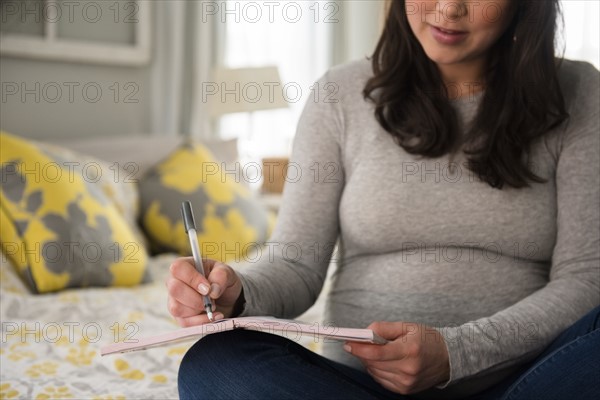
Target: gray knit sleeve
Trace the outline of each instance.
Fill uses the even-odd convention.
[[[240,272],[246,303],[243,315],[268,315],[286,318],[294,318],[309,308],[316,300],[323,286],[328,266],[339,231],[338,208],[344,182],[339,141],[343,130],[342,114],[335,94],[336,82],[328,81],[327,75],[315,85],[298,124],[281,206],[274,231],[258,260]]]
[[[577,72],[566,84],[565,90],[575,93],[569,107],[570,119],[561,135],[556,173],[557,229],[556,243],[553,252],[548,285],[515,304],[493,315],[455,327],[440,328],[449,350],[451,369],[450,385],[464,378],[482,376],[521,363],[536,356],[560,333],[589,311],[600,304],[600,169],[599,72],[589,64],[577,63]]]

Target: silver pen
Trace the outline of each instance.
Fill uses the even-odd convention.
[[[196,270],[203,276],[206,277],[199,247],[191,203],[185,200],[182,204],[181,211],[184,224],[185,230],[189,238],[193,256]],[[212,302],[208,295],[203,295],[204,307],[210,321],[214,321],[213,315]]]

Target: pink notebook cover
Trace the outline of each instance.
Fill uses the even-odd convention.
[[[101,348],[101,356],[147,349],[148,348],[171,344],[186,340],[199,339],[207,335],[237,329],[246,329],[281,335],[289,339],[297,341],[303,336],[325,341],[330,340],[363,342],[381,344],[388,342],[369,329],[342,328],[316,323],[311,325],[291,320],[285,320],[267,317],[243,317],[223,320],[211,323],[181,329],[171,332],[108,345]]]

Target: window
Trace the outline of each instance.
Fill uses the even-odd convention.
[[[86,0],[73,1],[57,0],[1,0],[0,5],[0,54],[9,56],[115,65],[143,65],[150,61],[150,2],[133,0],[94,1]]]
[[[565,51],[565,58],[588,61],[596,66],[596,68],[600,68],[600,47],[599,43],[600,33],[600,2],[596,1],[580,0],[562,0],[562,7],[564,15],[564,33],[563,44],[566,46]]]
[[[256,112],[252,114],[232,114],[221,117],[218,126],[219,135],[223,138],[240,137],[240,154],[251,154],[254,159],[267,156],[290,154],[291,143],[301,111],[317,79],[323,75],[331,64],[331,44],[333,24],[337,22],[338,5],[331,1],[302,1],[246,2],[229,0],[221,4],[220,17],[220,33],[223,46],[222,54],[218,55],[218,63],[227,68],[258,67],[276,64],[279,70],[282,85],[288,88],[284,96],[289,103],[289,109]]]

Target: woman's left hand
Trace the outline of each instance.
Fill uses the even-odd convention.
[[[397,322],[375,322],[367,327],[390,342],[383,345],[348,342],[344,345],[344,349],[361,360],[369,373],[374,379],[388,390],[403,394],[410,394],[422,391],[447,381],[450,373],[448,353],[444,339],[438,331],[430,327],[413,323]]]

